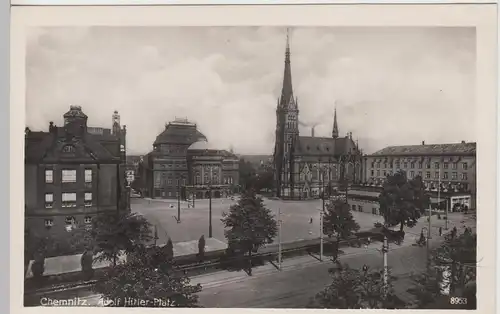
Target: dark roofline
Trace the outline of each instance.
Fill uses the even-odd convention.
[[[406,157],[419,156],[417,157],[426,156],[476,156],[476,142],[462,142],[458,143],[453,143],[433,144],[411,145],[402,145],[388,146],[377,151],[371,154],[365,155],[365,157]],[[388,153],[383,151],[391,149],[399,149],[406,148],[410,149],[415,148],[430,148],[434,146],[448,147],[451,149],[458,145],[467,145],[474,146],[474,151],[464,152],[457,151],[437,152],[402,152]]]
[[[362,156],[366,158],[371,157],[378,157],[376,158],[385,157],[415,157],[436,156],[476,156],[476,153],[462,153],[458,152],[454,153],[450,153],[446,152],[448,153],[424,153],[405,153],[385,154],[378,154],[376,153],[368,155],[366,155]]]

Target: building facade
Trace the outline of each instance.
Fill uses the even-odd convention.
[[[144,195],[153,198],[176,198],[181,197],[182,199],[205,198],[210,196],[210,190],[214,198],[228,196],[238,184],[239,180],[238,167],[238,158],[233,153],[212,147],[205,136],[197,130],[196,124],[190,122],[186,119],[178,119],[167,124],[164,131],[158,135],[153,145],[153,151],[147,154],[139,165],[139,174],[144,187]]]
[[[419,176],[423,179],[427,191],[445,193],[457,193],[471,196],[468,207],[475,208],[476,192],[476,143],[469,143],[462,141],[461,143],[447,144],[427,144],[403,146],[391,146],[378,151],[373,154],[364,157],[364,178],[363,182],[372,186],[382,186],[386,176],[392,174],[397,171],[402,170],[406,172],[409,179]]]
[[[25,134],[25,226],[32,232],[41,234],[48,233],[58,236],[64,236],[65,232],[73,230],[76,226],[90,225],[92,218],[98,213],[111,211],[126,210],[128,206],[123,166],[125,162],[126,128],[120,126],[118,112],[114,112],[112,129],[87,127],[88,118],[79,106],[71,106],[69,111],[64,114],[64,126],[58,127],[50,122],[48,132],[35,132],[26,127]]]
[[[314,137],[314,128],[310,137],[299,135],[299,106],[298,99],[294,97],[292,82],[289,39],[287,35],[285,58],[284,76],[281,95],[278,99],[276,113],[277,119],[275,145],[273,157],[273,165],[275,176],[275,196],[283,198],[299,199],[318,198],[325,190],[330,191],[342,184],[360,183],[362,179],[362,153],[357,144],[353,140],[351,132],[344,137],[340,137],[337,119],[336,108],[334,113],[332,137]]]
[[[356,211],[368,213],[375,215],[380,215],[380,208],[378,199],[380,194],[382,191],[382,187],[378,186],[364,185],[360,185],[354,186],[348,191],[348,203],[352,211]],[[446,192],[428,191],[430,198],[432,208],[435,209],[440,205],[441,210],[451,212],[460,211],[465,206],[470,207],[472,203],[472,194],[466,192],[446,190]]]

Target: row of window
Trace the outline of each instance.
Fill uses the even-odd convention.
[[[61,170],[61,182],[64,183],[72,183],[76,182],[77,178],[77,170]],[[46,169],[45,172],[45,182],[48,183],[53,183],[54,181],[54,171],[50,169]],[[91,183],[92,181],[92,169],[85,169],[84,175],[86,184],[87,183]]]
[[[352,206],[351,204],[352,211],[356,211],[356,210],[360,212],[363,212],[363,206],[361,205],[357,205],[357,206],[353,204]],[[377,215],[379,215],[379,211],[376,207],[372,207],[372,214]]]
[[[384,170],[383,169],[382,174],[384,176],[391,175],[394,173],[390,170],[388,171]],[[452,172],[451,179],[453,180],[457,180],[458,178],[458,173],[456,172]],[[461,173],[461,180],[468,180],[468,176],[467,173]],[[449,175],[448,172],[443,172],[442,180],[443,179],[449,179]],[[431,179],[431,172],[427,171],[425,175],[425,179]],[[415,172],[413,171],[409,171],[409,178],[414,178],[415,176]],[[434,175],[434,179],[439,179],[439,173],[441,172],[435,172]],[[380,176],[382,171],[378,170],[376,172],[376,176]],[[371,176],[374,177],[375,175],[375,171],[371,169]],[[418,171],[417,175],[422,177],[422,171]]]
[[[187,167],[187,164],[185,163],[171,163],[169,164],[160,164],[160,168],[183,168]]]
[[[409,164],[411,169],[415,169],[415,162],[407,163],[409,162],[403,162],[403,168],[408,168],[408,164]],[[372,162],[371,165],[372,168],[381,168],[381,162]],[[393,164],[385,162],[384,164],[383,162],[383,168],[393,168]],[[468,167],[468,166],[467,162],[463,162],[462,165],[462,169],[467,171]],[[451,163],[451,169],[458,169],[458,163]],[[444,161],[443,165],[443,169],[448,169],[449,167],[449,163]],[[440,163],[435,161],[434,166],[435,170],[440,168]],[[417,164],[419,169],[422,169],[424,163],[420,162],[418,163]],[[398,161],[395,162],[396,168],[400,168],[401,163]],[[426,169],[430,169],[431,168],[431,164],[429,163],[425,163]]]
[[[62,193],[61,196],[61,207],[65,208],[76,207],[77,195],[76,193]],[[54,194],[52,193],[46,193],[45,196],[45,208],[53,208],[54,200]],[[90,192],[85,192],[84,197],[84,206],[87,207],[91,207],[92,205],[92,193]]]
[[[72,226],[76,225],[76,219],[73,217],[66,217],[65,222],[66,226]],[[44,223],[46,227],[52,227],[54,224],[53,219],[45,219]],[[92,223],[92,217],[88,216],[87,216],[85,217],[84,218],[84,223],[88,225]]]

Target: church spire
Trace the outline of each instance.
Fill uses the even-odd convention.
[[[285,61],[284,73],[282,91],[280,103],[283,106],[287,105],[293,97],[292,79],[291,75],[290,56],[290,30],[291,29],[287,28],[286,42]]]
[[[335,105],[334,114],[334,120],[333,124],[332,137],[334,138],[338,138],[339,134],[337,120],[337,114],[336,107]]]

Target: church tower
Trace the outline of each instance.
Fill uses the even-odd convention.
[[[337,121],[337,113],[336,108],[335,106],[334,113],[334,120],[333,125],[332,136],[335,140],[336,139],[339,137],[339,133]]]
[[[287,33],[283,82],[281,95],[277,101],[277,108],[276,113],[277,119],[274,158],[276,196],[281,197],[285,188],[289,188],[293,191],[293,176],[291,172],[293,168],[293,157],[294,148],[298,140],[299,135],[298,124],[298,116],[299,112],[297,99],[293,96],[292,80],[290,58],[290,42],[289,31],[287,28]]]

